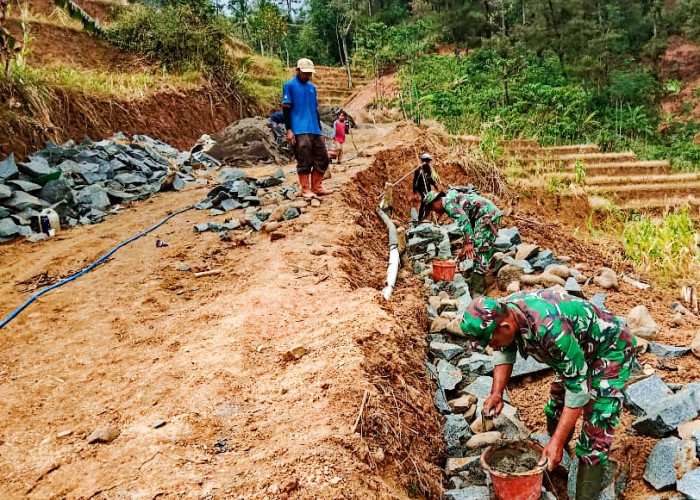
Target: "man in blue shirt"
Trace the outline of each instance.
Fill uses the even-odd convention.
[[[329,194],[333,191],[325,190],[322,185],[323,178],[329,164],[328,156],[323,137],[318,110],[317,91],[315,86],[310,80],[315,71],[313,61],[303,58],[298,61],[296,69],[296,76],[284,84],[282,100],[287,142],[294,148],[294,152],[297,162],[297,169],[302,189],[302,197],[310,198]]]

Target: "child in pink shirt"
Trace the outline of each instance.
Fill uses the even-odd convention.
[[[345,139],[345,135],[347,130],[346,123],[346,116],[344,112],[340,112],[337,120],[333,122],[334,138],[334,149],[338,151],[337,159],[337,163],[340,164],[342,160],[343,146]]]

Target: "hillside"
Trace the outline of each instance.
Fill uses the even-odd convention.
[[[22,40],[21,22],[26,26],[30,40],[18,95],[0,104],[0,157],[13,152],[21,158],[42,147],[45,141],[63,142],[69,139],[80,141],[85,135],[96,138],[108,137],[119,130],[127,134],[144,134],[158,138],[183,149],[188,148],[204,133],[218,131],[237,119],[270,107],[271,102],[267,100],[273,93],[264,86],[271,84],[275,94],[282,75],[257,63],[249,49],[237,56],[254,60],[245,83],[262,89],[258,101],[253,95],[244,100],[244,88],[230,88],[197,72],[182,74],[163,74],[157,62],[135,53],[126,52],[84,30],[80,22],[70,18],[66,12],[48,0],[31,0],[25,3],[14,3],[7,27],[12,34]],[[107,1],[82,0],[80,6],[96,15],[103,25],[108,25],[117,6]]]

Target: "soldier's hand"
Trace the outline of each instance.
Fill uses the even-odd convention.
[[[458,256],[458,261],[461,261],[465,259],[474,259],[475,255],[473,243],[465,243],[463,247]]]
[[[544,447],[543,451],[542,456],[538,464],[540,466],[546,463],[548,471],[552,471],[559,465],[562,460],[563,456],[563,446],[559,446],[553,439]]]
[[[484,414],[487,416],[498,417],[500,414],[504,406],[504,402],[501,395],[491,394],[485,401],[483,407]]]
[[[294,133],[293,134],[292,130],[287,130],[286,135],[286,139],[288,143],[292,146],[294,146],[296,141],[296,139]]]

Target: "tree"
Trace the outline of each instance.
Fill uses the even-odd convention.
[[[264,56],[266,46],[268,53],[280,55],[280,49],[283,38],[287,35],[288,22],[281,17],[279,8],[274,4],[267,0],[260,0],[257,9],[250,18],[249,22],[251,38],[259,44],[261,52]]]

